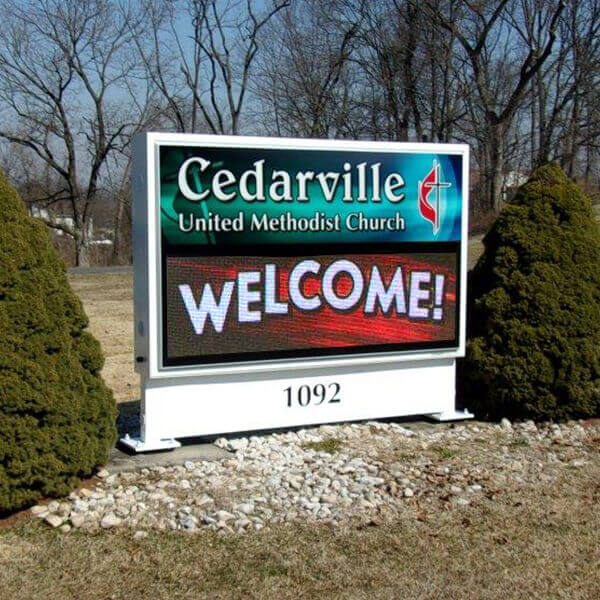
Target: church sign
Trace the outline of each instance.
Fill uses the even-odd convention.
[[[454,418],[454,359],[464,354],[468,177],[468,147],[463,145],[413,144],[166,134],[145,133],[134,144],[134,219],[135,357],[142,380],[142,439],[123,441],[138,451],[178,445],[174,438],[313,423],[416,414]]]

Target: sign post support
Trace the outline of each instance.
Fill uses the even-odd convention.
[[[133,185],[135,356],[142,387],[140,438],[122,438],[122,443],[137,452],[178,447],[178,438],[312,424],[424,414],[439,420],[471,418],[471,413],[455,411],[455,359],[464,355],[465,331],[468,181],[468,146],[460,145],[384,143],[147,133],[134,140]]]

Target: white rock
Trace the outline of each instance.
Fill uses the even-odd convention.
[[[246,438],[237,438],[239,439],[234,439],[229,442],[229,446],[232,450],[237,451],[243,450],[247,448],[249,444],[249,440]]]
[[[81,514],[71,514],[70,518],[71,524],[74,528],[78,529],[79,528],[84,524],[85,520],[85,516]]]
[[[45,517],[44,521],[54,528],[58,527],[64,523],[64,518],[56,514],[49,514],[49,515]]]
[[[321,496],[321,502],[332,505],[334,505],[338,503],[339,498],[337,495],[333,494],[327,494]]]
[[[60,515],[64,517],[70,516],[69,515],[71,511],[71,504],[68,502],[61,502],[56,512]]]
[[[223,522],[234,519],[234,515],[224,510],[219,510],[221,511],[217,511],[216,515],[215,515],[218,521],[223,521]]]
[[[107,513],[102,519],[100,523],[101,527],[105,529],[109,529],[111,528],[121,526],[122,520],[113,513]]]
[[[511,422],[506,418],[502,418],[502,419],[500,423],[501,427],[505,430],[510,431],[513,429]]]
[[[148,495],[148,500],[156,502],[164,500],[167,497],[165,492],[161,490],[158,490]]]
[[[244,503],[237,505],[234,509],[234,510],[244,514],[250,514],[254,512],[255,508],[254,504],[250,503]]]
[[[101,479],[106,479],[109,475],[109,471],[103,468],[96,473],[96,476]]]
[[[144,539],[148,537],[148,532],[143,530],[139,530],[134,533],[133,538],[134,540],[139,541]]]
[[[119,517],[123,518],[127,517],[130,513],[131,511],[131,507],[127,505],[123,504],[118,506],[117,506],[115,510],[115,514]]]
[[[38,516],[49,512],[47,506],[39,505],[37,505],[30,508],[31,515]]]
[[[70,532],[71,530],[71,526],[67,523],[63,523],[59,528],[61,532],[66,533]]]
[[[142,539],[148,529],[173,529],[194,531],[201,526],[224,534],[243,533],[278,523],[302,520],[326,522],[339,526],[362,510],[377,510],[394,515],[402,509],[394,499],[399,495],[409,499],[417,496],[433,508],[444,499],[443,490],[450,491],[452,505],[466,508],[487,481],[492,488],[532,483],[532,479],[551,483],[556,477],[547,468],[559,464],[581,467],[589,460],[585,450],[585,438],[600,434],[600,427],[591,425],[578,431],[573,423],[552,428],[550,424],[540,425],[539,430],[532,424],[494,424],[460,425],[450,429],[432,427],[407,434],[400,425],[375,423],[368,426],[358,424],[304,429],[298,435],[294,432],[217,441],[216,445],[236,452],[223,462],[187,461],[178,466],[143,469],[124,478],[121,474],[107,477],[93,490],[70,495],[70,521],[63,518],[69,513],[60,501],[53,514],[45,507],[31,509],[43,519],[51,514],[64,519],[58,527],[69,523],[72,528],[92,531],[107,520],[128,527]],[[420,447],[458,447],[474,437],[497,448],[499,452],[480,456],[468,467],[456,464],[439,465],[419,452]],[[334,455],[303,448],[304,443],[329,438],[353,442]],[[496,437],[503,428],[510,434],[511,429],[528,441],[532,448],[513,448],[508,442],[510,436]],[[376,458],[389,455],[390,450],[408,457],[394,462]],[[570,455],[566,445],[578,446],[578,454]],[[560,443],[553,445],[553,436],[563,433]],[[505,443],[502,451],[498,441]]]
[[[406,428],[399,425],[393,424],[394,426],[394,430],[404,436],[411,437],[415,436],[415,432],[412,431]]]
[[[235,520],[234,527],[239,530],[244,529],[250,525],[251,525],[251,521],[247,519],[240,519],[236,521]]]
[[[197,520],[195,517],[191,516],[187,515],[189,516],[186,516],[180,520],[182,526],[187,530],[192,530],[196,529],[197,525]]]
[[[461,497],[456,497],[451,501],[455,504],[459,506],[466,506],[470,505],[470,501],[468,499]]]
[[[300,490],[302,487],[302,482],[298,479],[293,478],[288,480],[289,482],[290,487],[291,487],[296,490]]]

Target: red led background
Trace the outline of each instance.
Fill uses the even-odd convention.
[[[196,357],[200,358],[218,355],[287,351],[326,348],[354,348],[366,346],[436,342],[452,342],[456,337],[456,255],[452,253],[424,253],[420,254],[389,254],[288,257],[241,257],[237,256],[183,257],[167,257],[166,308],[167,361]],[[264,264],[276,264],[278,279],[278,301],[289,302],[288,313],[283,315],[264,314],[264,300],[250,305],[249,309],[263,311],[261,323],[238,323],[237,285],[232,297],[223,331],[217,334],[209,318],[201,335],[195,333],[178,288],[179,284],[188,284],[199,302],[204,284],[210,283],[218,302],[224,281],[235,280],[239,271],[261,271],[261,284],[251,285],[250,290],[264,291]],[[433,277],[437,274],[445,276],[443,303],[443,317],[440,321],[410,319],[405,315],[399,315],[393,310],[386,316],[379,309],[375,314],[365,315],[363,311],[370,271],[373,265],[377,265],[387,287],[397,267],[402,266],[408,307],[408,283],[411,271],[431,271]],[[310,312],[299,311],[289,300],[288,289],[289,273],[294,266],[307,258],[318,261],[322,266],[318,276],[306,275],[302,280],[301,289],[306,297],[321,293],[321,275],[331,263],[342,258],[353,262],[360,267],[365,279],[365,289],[360,301],[353,310],[346,312],[335,311],[325,303],[317,310]],[[352,290],[352,280],[342,274],[333,285],[338,296],[346,296]]]

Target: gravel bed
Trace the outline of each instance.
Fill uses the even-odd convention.
[[[354,522],[366,523],[410,515],[423,519],[429,510],[449,509],[466,510],[478,503],[494,501],[508,490],[550,484],[565,469],[578,469],[597,456],[600,437],[598,422],[536,425],[532,422],[512,424],[505,419],[501,424],[473,423],[425,427],[413,430],[396,423],[369,422],[360,424],[328,425],[291,432],[217,440],[213,443],[232,452],[232,457],[218,462],[190,462],[172,467],[159,467],[127,473],[98,472],[99,481],[93,489],[82,488],[64,499],[32,507],[32,514],[66,533],[72,529],[93,532],[103,529],[128,528],[138,540],[144,538],[149,530],[179,530],[191,533],[207,528],[226,534],[242,534],[274,524],[294,521],[323,522],[335,527]]]

